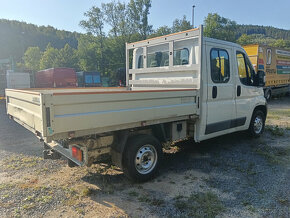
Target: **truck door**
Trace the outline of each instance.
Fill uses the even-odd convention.
[[[255,72],[253,67],[247,55],[242,49],[237,49],[239,50],[235,50],[236,65],[234,71],[237,76],[235,76],[236,80],[235,100],[236,102],[237,130],[242,130],[248,128],[252,113],[256,103],[256,97],[260,96],[264,93],[262,93],[261,88],[254,86],[254,76]]]
[[[231,132],[235,130],[234,122],[236,117],[235,96],[235,78],[232,71],[233,69],[233,51],[232,47],[228,47],[222,44],[207,44],[206,50],[207,68],[207,115],[206,122],[205,135],[204,139],[209,138]]]

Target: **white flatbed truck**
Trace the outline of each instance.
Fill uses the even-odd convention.
[[[151,179],[156,173],[162,159],[162,142],[181,140],[193,137],[196,142],[233,132],[247,130],[254,136],[260,136],[263,132],[267,111],[266,101],[263,95],[264,78],[265,74],[261,71],[255,72],[244,50],[240,45],[219,40],[203,37],[203,29],[201,25],[199,28],[133,43],[126,44],[126,87],[120,88],[67,88],[6,90],[7,112],[9,117],[36,134],[44,143],[44,157],[53,158],[61,154],[67,158],[69,165],[89,166],[104,154],[111,154],[113,163],[120,167],[129,178],[138,181],[145,181]]]

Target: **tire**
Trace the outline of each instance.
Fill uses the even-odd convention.
[[[159,141],[154,137],[150,135],[136,135],[130,138],[129,138],[123,155],[123,170],[125,175],[131,180],[135,182],[144,182],[149,180],[155,177],[158,171],[162,158],[162,147]]]
[[[266,99],[267,103],[268,102],[271,100],[272,94],[270,89],[268,89],[267,91],[266,89],[265,95],[264,95]]]
[[[261,136],[264,130],[265,124],[265,114],[260,110],[255,110],[251,119],[250,125],[248,131],[251,136],[255,138],[257,138]]]

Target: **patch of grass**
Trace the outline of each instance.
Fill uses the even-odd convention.
[[[92,191],[90,188],[86,187],[82,188],[80,191],[80,195],[83,196],[87,196],[91,195]]]
[[[49,169],[47,168],[40,168],[42,169],[37,169],[36,172],[37,175],[41,175],[40,174],[48,172]]]
[[[255,213],[257,211],[255,207],[253,205],[249,205],[248,207],[247,205],[247,208],[250,212]]]
[[[36,166],[42,159],[43,158],[37,157],[33,157],[21,155],[13,155],[3,160],[3,165],[5,169],[9,169],[16,170],[28,168]]]
[[[274,109],[276,110],[272,110],[268,112],[267,117],[270,115],[270,117],[273,116],[279,116],[280,118],[280,116],[284,117],[282,116],[286,117],[290,117],[290,109]]]
[[[192,217],[214,217],[221,213],[225,210],[225,208],[222,203],[219,199],[214,193],[210,192],[205,192],[207,193],[199,193],[190,195],[190,197],[186,198],[175,198],[174,206],[179,210],[186,213],[187,216]]]
[[[290,203],[288,199],[286,198],[279,198],[278,201],[281,205],[288,206],[290,206]]]
[[[25,201],[29,201],[33,200],[35,196],[34,195],[30,195],[28,196],[23,200]]]
[[[4,183],[0,184],[0,190],[4,190],[9,189],[14,187],[16,185],[9,183]]]
[[[26,210],[27,210],[31,209],[35,207],[35,204],[33,203],[29,203],[31,204],[25,204],[21,207]]]
[[[267,115],[267,119],[279,120],[282,118],[278,115],[272,114],[273,113],[268,113]]]
[[[141,196],[137,199],[141,202],[150,203],[151,199],[152,198],[147,197],[149,196],[143,195]]]
[[[179,200],[185,197],[181,195],[178,195],[174,197],[173,200]]]
[[[161,206],[166,202],[162,199],[153,198],[150,203],[152,206]]]
[[[256,191],[258,192],[258,193],[262,195],[263,195],[267,192],[264,190],[260,189]]]
[[[288,158],[286,159],[290,160],[290,147],[282,148],[275,148],[268,146],[263,146],[265,147],[258,148],[254,150],[256,153],[262,156],[271,164],[281,164],[283,163],[285,158]]]
[[[75,196],[84,197],[88,196],[92,194],[93,190],[88,187],[85,185],[80,185],[73,188],[69,188],[67,186],[64,190],[68,193],[68,196]]]
[[[14,211],[14,215],[13,213],[14,217],[18,217],[16,218],[21,217],[20,215],[20,211],[17,207]]]
[[[266,124],[265,129],[270,132],[273,136],[283,136],[284,134],[284,129],[277,126],[278,125],[274,126],[271,126],[267,125]]]
[[[36,199],[37,202],[43,203],[47,203],[51,201],[52,200],[52,196],[46,195],[42,195],[44,196],[41,196],[37,198]]]
[[[267,148],[269,147],[264,147],[266,148],[261,149],[263,148],[259,148],[255,150],[257,154],[261,155],[262,156],[271,164],[279,164],[280,162],[278,158],[273,153],[270,149]]]
[[[253,169],[254,167],[254,163],[249,163],[249,164],[245,172],[246,172],[247,175],[252,176],[250,175],[255,175],[258,173]]]
[[[127,194],[132,197],[135,197],[140,196],[138,195],[140,194],[135,191],[131,191]]]
[[[243,206],[247,206],[251,205],[250,202],[247,201],[243,201],[242,204]]]
[[[165,202],[164,200],[156,198],[155,197],[151,198],[145,195],[140,196],[138,199],[141,203],[142,202],[152,205],[150,206],[162,206]]]
[[[68,196],[68,199],[63,203],[67,206],[73,206],[77,204],[78,204],[79,200],[79,196],[75,195],[73,196]]]
[[[187,210],[189,206],[188,201],[182,200],[184,198],[183,197],[175,199],[174,204],[175,208],[176,208],[181,211],[183,211]]]
[[[79,207],[78,206],[75,210],[80,214],[83,214],[84,216],[84,209]]]

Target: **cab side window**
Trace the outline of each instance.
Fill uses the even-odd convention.
[[[254,84],[254,70],[251,65],[249,60],[245,55],[244,53],[237,51],[236,56],[237,60],[239,77],[242,84],[250,86],[253,86]]]
[[[216,83],[226,83],[229,81],[230,77],[230,73],[229,56],[227,51],[222,49],[212,49],[211,52],[210,57],[211,55],[211,77],[213,82]]]

